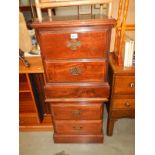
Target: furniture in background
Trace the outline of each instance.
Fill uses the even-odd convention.
[[[42,9],[48,8],[48,15],[50,20],[52,21],[52,15],[53,17],[51,10],[52,9],[56,8],[56,7],[73,6],[77,6],[77,7],[81,5],[90,5],[99,4],[100,6],[100,14],[103,14],[103,4],[108,4],[108,17],[110,18],[112,14],[112,0],[35,0],[35,4],[37,13],[38,20],[41,22],[43,18],[42,15]]]
[[[107,103],[108,115],[107,134],[110,136],[112,136],[115,121],[121,118],[134,118],[135,114],[135,71],[134,66],[130,67],[124,67],[123,64],[122,51],[124,35],[125,31],[134,31],[135,27],[133,24],[126,24],[126,21],[128,9],[129,0],[125,0],[123,4],[123,0],[120,0],[119,3],[118,15],[116,29],[114,52],[110,54],[109,65],[109,73],[108,71],[109,78],[109,82],[111,87],[110,94],[110,99],[108,105]],[[124,3],[124,7],[123,9],[123,5]],[[122,23],[121,21],[122,18]]]
[[[47,130],[47,131],[52,129],[52,124],[51,119],[47,105],[45,105],[44,100],[44,90],[43,92],[44,81],[43,74],[44,72],[42,64],[41,59],[40,57],[33,57],[29,58],[26,58],[29,62],[31,66],[26,68],[22,61],[19,61],[19,127],[20,131],[42,131]]]
[[[34,0],[28,0],[27,3],[25,3],[21,2],[25,0],[21,0],[20,2],[19,0],[19,8],[20,12],[23,12],[26,19],[27,25],[27,26],[31,25],[29,24],[33,22],[32,21],[36,18],[37,14],[35,5]],[[43,8],[42,11],[42,13],[46,14],[48,13],[48,9],[47,8]],[[53,15],[57,14],[56,13],[54,8],[50,10]],[[32,28],[27,27],[30,29]]]
[[[119,67],[115,59],[113,52],[111,55],[110,53],[109,64],[109,73],[108,71],[109,77],[109,81],[111,90],[110,93],[110,97],[108,105],[107,103],[108,111],[108,115],[107,134],[112,137],[114,125],[115,121],[121,118],[134,118],[135,114],[135,71],[134,67],[126,68],[120,66]]]

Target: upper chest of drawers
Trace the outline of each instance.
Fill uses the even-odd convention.
[[[44,67],[45,71],[46,81],[47,83],[64,82],[102,82],[106,81],[108,56],[109,47],[110,47],[111,30],[115,23],[115,19],[104,19],[100,19],[90,20],[83,20],[61,21],[57,21],[38,23],[34,21],[33,26],[35,28],[38,41],[41,49],[41,53]]]

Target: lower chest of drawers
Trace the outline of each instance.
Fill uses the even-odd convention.
[[[103,123],[102,119],[103,115],[103,104],[99,102],[68,102],[64,103],[50,103],[50,106],[53,120],[55,133],[54,134],[54,141],[57,142],[103,142]],[[72,140],[69,138],[73,138]],[[75,137],[80,136],[77,138]]]

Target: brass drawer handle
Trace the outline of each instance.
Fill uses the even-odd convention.
[[[82,73],[81,69],[77,67],[74,67],[69,70],[69,71],[71,75],[80,75]]]
[[[76,39],[71,39],[71,40],[67,42],[67,47],[74,51],[78,49],[81,45],[81,42]]]
[[[79,110],[76,110],[72,111],[72,114],[75,116],[80,116],[81,115],[81,111]]]
[[[125,102],[125,104],[123,104],[127,107],[130,107],[131,106],[129,102]]]
[[[78,131],[82,130],[83,127],[81,126],[73,126],[73,129]]]
[[[130,87],[133,88],[135,87],[135,83],[133,81],[131,84],[130,82]]]

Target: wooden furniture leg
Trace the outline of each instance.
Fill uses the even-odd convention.
[[[107,134],[108,136],[112,136],[113,134],[114,122],[115,124],[116,119],[108,119],[107,130]]]

